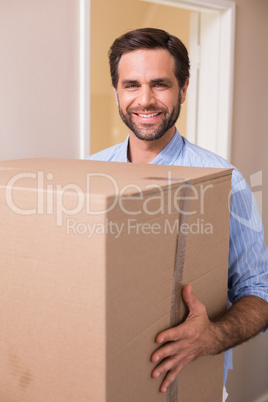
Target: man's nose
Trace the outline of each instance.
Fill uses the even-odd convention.
[[[140,91],[138,99],[138,104],[145,108],[146,107],[150,105],[155,103],[155,99],[153,91],[149,86],[145,86],[140,88]]]

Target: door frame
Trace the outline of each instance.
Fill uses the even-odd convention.
[[[90,0],[80,0],[80,19],[79,23],[80,29],[80,44],[79,49],[80,65],[79,100],[79,148],[79,155],[80,159],[85,159],[90,153]]]

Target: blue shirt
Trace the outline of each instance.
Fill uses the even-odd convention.
[[[213,153],[191,143],[183,137],[177,132],[166,146],[154,159],[150,164],[176,165],[185,166],[227,168],[233,168],[230,219],[229,265],[228,274],[228,298],[229,302],[234,303],[244,296],[251,295],[260,297],[268,302],[268,250],[264,242],[264,234],[263,227],[254,196],[242,175],[237,169],[224,159]],[[127,156],[129,136],[126,141],[92,155],[87,159],[94,160],[124,162],[128,162]],[[232,368],[232,360],[231,351],[227,351],[225,361],[225,381],[227,376],[227,370]]]

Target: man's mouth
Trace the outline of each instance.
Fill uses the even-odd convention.
[[[154,113],[147,114],[139,113],[133,113],[140,117],[145,118],[151,118],[157,116],[161,114],[161,112],[158,112]]]

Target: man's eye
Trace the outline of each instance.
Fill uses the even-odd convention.
[[[155,86],[158,87],[166,87],[168,86],[164,83],[155,83]]]
[[[125,88],[130,89],[136,88],[139,86],[136,84],[130,84],[125,86],[127,87]]]

